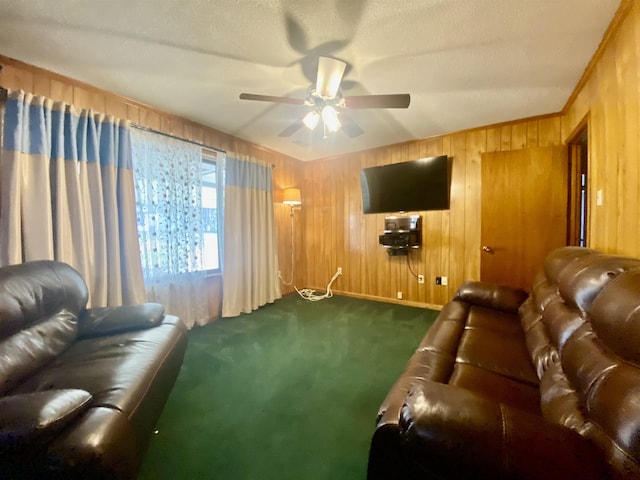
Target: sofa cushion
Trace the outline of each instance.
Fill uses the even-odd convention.
[[[163,305],[156,303],[147,303],[145,304],[114,307],[92,308],[84,311],[79,320],[79,337],[85,337],[114,334],[131,330],[136,330],[149,328],[157,326],[164,320],[164,309]]]
[[[537,387],[538,379],[525,345],[524,336],[517,317],[498,311],[493,311],[479,307],[471,307],[468,322],[475,318],[473,322],[474,328],[467,323],[458,345],[455,362],[469,364]]]
[[[74,313],[67,310],[63,310],[47,317],[42,321],[20,331],[7,338],[0,340],[0,394],[4,394],[28,376],[55,359],[74,342],[77,336],[77,319]]]
[[[0,268],[0,394],[7,392],[23,379],[43,366],[63,352],[77,338],[77,316],[85,308],[88,295],[86,284],[78,272],[67,264],[42,260]]]
[[[574,478],[600,480],[606,477],[604,464],[593,446],[585,439],[572,430],[543,421],[540,417],[508,406],[494,400],[454,386],[432,382],[423,382],[414,386],[406,400],[399,421],[404,436],[405,462],[413,467],[411,476],[388,476],[384,478],[500,479],[553,479],[562,480]]]
[[[116,335],[95,337],[77,341],[66,351],[51,362],[43,369],[28,378],[15,389],[14,393],[19,393],[66,388],[80,388],[88,391],[93,395],[94,404],[116,409],[128,415],[135,411],[148,388],[153,383],[164,360],[176,347],[176,343],[184,341],[184,327],[177,328],[172,325],[161,325],[155,328],[122,333]]]
[[[558,288],[564,302],[571,307],[575,307],[584,312],[589,309],[592,302],[602,289],[619,275],[627,270],[640,268],[640,259],[620,256],[615,256],[600,254],[593,254],[578,258],[566,266],[559,275],[558,282]]]
[[[559,281],[559,277],[563,270],[570,264],[580,258],[594,255],[599,253],[598,251],[580,247],[562,247],[551,252],[545,259],[543,265],[543,270],[545,278],[550,285],[558,285]]]
[[[623,359],[640,367],[640,270],[634,270],[621,275],[597,296],[588,312],[593,328],[601,340],[613,351]]]
[[[633,478],[640,478],[640,409],[640,369],[616,355],[611,349],[607,347],[595,333],[589,321],[577,329],[567,341],[561,355],[562,368],[573,389],[575,388],[580,408],[584,413],[588,428],[584,428],[584,435],[598,445],[618,472],[633,472]]]
[[[86,305],[88,297],[87,286],[79,273],[69,265],[58,262],[41,260],[3,267],[0,270],[0,339],[8,337],[25,328],[63,310],[67,310],[72,314],[77,315]]]
[[[0,452],[8,453],[26,447],[36,449],[41,445],[52,438],[66,425],[78,417],[89,405],[92,397],[87,391],[76,389],[63,389],[7,396],[0,398]]]
[[[519,288],[515,288],[494,284],[490,284],[474,281],[467,281],[462,284],[455,295],[454,300],[458,300],[480,306],[497,310],[501,310],[510,313],[516,313],[520,305],[524,302],[527,297],[527,293]]]
[[[500,402],[506,405],[536,414],[540,414],[540,399],[538,389],[530,384],[524,383],[490,371],[485,369],[457,362],[448,384],[461,388]]]
[[[550,422],[565,426],[581,433],[588,429],[576,391],[569,382],[561,367],[560,363],[554,363],[545,371],[540,384],[540,398],[541,410],[544,418]]]

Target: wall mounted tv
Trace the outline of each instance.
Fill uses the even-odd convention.
[[[449,208],[450,188],[450,162],[447,156],[437,156],[411,161],[361,169],[360,175],[364,213],[384,213],[435,210],[445,210]]]

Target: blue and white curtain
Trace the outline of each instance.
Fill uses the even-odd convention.
[[[3,147],[0,159],[0,265],[16,264],[32,260],[49,259],[68,263],[80,272],[88,285],[91,307],[139,303],[145,301],[145,296],[138,244],[130,144],[130,130],[128,122],[87,110],[77,111],[73,106],[18,91],[9,91],[4,111]]]
[[[187,142],[153,133],[134,129],[132,133],[132,145],[140,247],[145,285],[149,301],[162,303],[168,313],[178,316],[190,327],[207,323],[210,319],[208,304],[207,285],[203,262],[202,173],[202,147]]]
[[[273,201],[271,165],[253,159],[228,156],[225,163],[224,246],[222,317],[231,317],[250,312],[267,303],[272,303],[282,296],[278,276],[278,265]]]

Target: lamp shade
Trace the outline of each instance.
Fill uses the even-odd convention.
[[[301,193],[300,189],[296,188],[286,188],[283,192],[283,203],[287,205],[291,205],[292,206],[301,204]]]

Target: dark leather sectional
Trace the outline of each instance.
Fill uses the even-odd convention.
[[[451,302],[445,306],[381,406],[370,450],[368,474],[369,480],[402,478],[475,479],[640,479],[640,259],[608,255],[584,248],[564,247],[549,254],[528,295],[520,290],[477,282],[464,283]]]
[[[67,479],[132,479],[136,477],[155,425],[180,369],[187,343],[186,328],[177,317],[165,315],[161,305],[153,304],[115,308],[85,309],[88,294],[86,285],[79,273],[66,264],[46,260],[0,268],[0,478]]]

